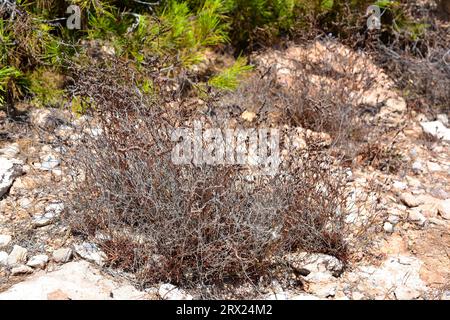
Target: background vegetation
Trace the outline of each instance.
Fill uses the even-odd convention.
[[[226,89],[235,89],[240,75],[248,71],[243,58],[236,61],[236,65],[223,66],[223,75],[220,70],[200,72],[198,67],[205,59],[205,53],[212,50],[232,53],[236,57],[270,45],[281,45],[288,40],[303,41],[321,34],[331,34],[355,48],[373,49],[381,54],[380,61],[386,58],[386,51],[382,52],[380,44],[389,47],[402,56],[406,54],[424,58],[436,45],[445,48],[448,41],[444,30],[438,30],[431,9],[426,14],[414,12],[414,1],[324,0],[165,0],[157,1],[74,0],[70,2],[61,0],[7,0],[0,2],[0,102],[4,106],[13,107],[16,102],[23,100],[38,106],[62,106],[67,100],[64,89],[70,76],[67,65],[73,62],[81,63],[85,60],[106,53],[125,60],[139,68],[144,68],[153,61],[168,69],[166,76],[202,88],[206,85]],[[382,30],[374,32],[368,32],[366,9],[370,4],[377,4],[382,10]],[[67,8],[70,3],[80,6],[82,14],[82,26],[80,30],[70,30],[66,28]],[[432,104],[441,106],[446,96],[441,93],[434,93]],[[415,75],[424,71],[414,70],[398,61],[393,69],[401,67]],[[441,36],[441,41],[429,42],[430,38],[424,36],[431,32]],[[143,89],[151,92],[152,85],[142,78]],[[419,91],[431,90],[422,86],[407,89]],[[448,76],[447,70],[441,68],[439,77]],[[403,87],[409,85],[404,80]],[[441,8],[437,12],[446,12]]]

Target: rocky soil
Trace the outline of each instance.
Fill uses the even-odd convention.
[[[376,116],[380,126],[399,128],[392,140],[402,155],[402,168],[396,173],[386,173],[367,165],[351,169],[349,183],[355,193],[368,193],[368,180],[380,185],[379,199],[381,206],[376,223],[378,232],[365,252],[355,257],[347,268],[336,258],[321,254],[298,253],[289,257],[301,274],[303,287],[286,289],[275,281],[271,287],[262,289],[259,298],[272,299],[450,299],[450,127],[447,115],[442,114],[434,118],[408,110],[406,104],[387,77],[372,64],[373,72],[378,75],[378,82],[366,93],[364,103],[382,105]],[[61,159],[62,149],[54,142],[58,139],[78,140],[73,131],[84,119],[72,120],[69,114],[51,109],[31,111],[27,124],[9,123],[3,118],[5,132],[0,141],[0,299],[196,299],[195,292],[186,292],[168,283],[157,284],[144,290],[134,287],[133,276],[103,267],[105,255],[93,244],[74,237],[60,218],[64,211],[65,181],[71,177]],[[273,52],[257,57],[262,65],[274,65],[278,68],[280,84],[288,85],[291,80],[284,64],[308,56],[323,65],[329,57],[326,46],[316,44],[308,49],[293,47],[284,52]],[[332,59],[348,59],[353,53],[341,46],[339,56]],[[257,116],[250,111],[246,111],[245,118]],[[362,65],[352,62],[356,69]]]

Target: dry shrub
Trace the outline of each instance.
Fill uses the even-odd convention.
[[[365,151],[371,145],[377,142],[386,131],[396,130],[397,123],[390,128],[380,124],[382,120],[379,114],[387,99],[395,96],[392,86],[393,84],[381,69],[377,68],[368,56],[354,51],[332,40],[326,38],[320,41],[312,42],[304,46],[291,45],[287,50],[277,51],[271,50],[256,57],[253,62],[260,66],[260,72],[235,92],[223,97],[221,106],[222,110],[228,110],[230,114],[241,113],[245,110],[255,111],[260,122],[267,122],[277,126],[286,124],[293,128],[299,127],[321,133],[329,134],[332,140],[330,148],[343,163],[351,164],[358,154]]]
[[[381,41],[379,34],[374,34],[371,42],[367,44],[366,50],[371,53],[375,60],[391,77],[403,92],[409,107],[417,111],[433,115],[450,112],[450,65],[450,24],[441,16],[446,14],[442,8],[433,8],[432,3],[427,1],[420,4],[414,1],[407,1],[407,5],[403,6],[403,10],[414,17],[414,21],[422,22],[422,26],[414,40],[406,41],[404,37],[397,35],[388,43]]]
[[[430,48],[425,57],[418,57],[406,52],[398,50],[394,50],[384,47],[379,51],[378,56],[380,61],[394,78],[400,88],[404,90],[408,105],[413,109],[420,112],[435,115],[439,113],[449,113],[450,91],[448,89],[450,86],[450,52],[447,44],[447,48]],[[446,39],[447,43],[450,44],[450,39]]]
[[[392,174],[396,174],[403,168],[405,163],[402,155],[397,148],[391,145],[387,146],[380,143],[367,143],[364,149],[361,149],[358,155],[359,159],[363,164],[371,166],[378,170],[386,172]]]
[[[177,110],[170,109],[173,101],[161,93],[158,100],[141,95],[137,87],[132,84],[137,72],[118,62],[75,70],[72,92],[82,95],[96,106],[95,111],[102,133],[92,137],[85,133],[83,143],[69,150],[67,161],[73,172],[73,183],[70,187],[70,200],[67,218],[74,232],[99,244],[108,256],[110,265],[135,273],[142,284],[166,281],[190,287],[202,284],[220,285],[233,280],[256,280],[270,272],[274,259],[298,250],[331,254],[346,261],[349,253],[346,238],[350,234],[349,225],[344,222],[347,216],[345,176],[341,170],[333,165],[333,160],[325,151],[305,149],[289,155],[295,160],[274,176],[252,176],[246,169],[233,165],[210,166],[176,165],[171,161],[171,151],[174,145],[170,140],[170,133],[174,127],[189,125]],[[87,121],[86,126],[95,126]]]

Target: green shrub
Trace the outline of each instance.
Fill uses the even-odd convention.
[[[26,84],[25,80],[22,73],[14,67],[2,67],[0,70],[0,106],[3,106],[6,100],[7,91],[9,91],[10,95],[17,96],[22,94],[22,88],[24,88]]]
[[[13,20],[12,13],[4,9],[0,12],[0,16],[10,18],[0,20],[0,67],[2,71],[1,102],[5,104],[5,96],[10,97],[9,101],[12,105],[15,100],[26,97],[29,91],[39,87],[31,85],[31,78],[34,71],[39,67],[56,69],[62,66],[65,56],[71,46],[67,46],[54,34],[55,28],[45,23],[38,19],[30,13],[24,12],[20,14],[16,12]],[[30,4],[25,8],[31,8]],[[41,80],[45,83],[45,78]]]
[[[80,6],[82,13],[82,30],[68,30],[61,19],[59,27],[50,22],[67,16],[65,11],[69,3],[63,0],[22,0],[17,2],[21,12],[10,19],[12,13],[3,8],[0,15],[0,69],[20,71],[21,77],[8,76],[15,99],[26,97],[28,89],[39,105],[53,104],[54,99],[49,97],[50,88],[44,89],[38,84],[46,81],[36,78],[44,72],[36,73],[36,69],[65,74],[65,66],[77,54],[77,59],[84,55],[88,59],[95,55],[87,50],[95,44],[101,54],[108,52],[133,63],[139,68],[144,68],[157,59],[160,66],[167,68],[167,78],[176,79],[179,75],[188,76],[194,83],[198,80],[193,67],[204,60],[206,48],[231,44],[234,54],[239,55],[265,45],[269,45],[286,37],[302,37],[303,35],[332,34],[352,45],[360,45],[359,39],[367,36],[366,21],[366,8],[374,3],[383,9],[382,26],[379,39],[387,45],[397,40],[407,44],[420,42],[429,27],[425,22],[412,20],[406,12],[405,1],[368,0],[163,0],[152,6],[131,0],[74,0],[72,3]],[[249,69],[239,61],[216,76],[208,73],[210,85],[222,89],[231,90],[236,87],[240,73]],[[31,88],[24,86],[27,76],[33,79]],[[150,93],[150,87],[143,86]],[[55,96],[61,94],[57,89]]]
[[[244,57],[239,57],[232,66],[223,70],[218,74],[214,76],[209,79],[208,84],[216,88],[224,90],[235,90],[238,86],[240,78],[249,72],[253,68],[247,64],[247,59],[243,58]]]

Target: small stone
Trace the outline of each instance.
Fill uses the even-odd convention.
[[[29,198],[22,198],[18,200],[19,206],[23,209],[28,209],[30,208],[32,204],[32,200]]]
[[[30,112],[30,121],[33,125],[41,128],[46,130],[50,132],[54,131],[58,126],[64,124],[65,122],[63,114],[61,110],[53,108],[49,108],[41,109],[43,108],[38,108]]]
[[[13,143],[9,145],[8,145],[0,150],[0,154],[4,157],[8,159],[11,159],[16,157],[20,152],[20,148],[18,143]]]
[[[1,251],[0,252],[0,266],[3,265],[7,265],[8,256],[7,252]]]
[[[385,104],[387,108],[389,108],[390,111],[402,112],[406,111],[407,107],[406,101],[401,97],[397,97],[393,98],[390,98],[385,101]]]
[[[38,255],[34,256],[28,261],[27,266],[34,268],[39,268],[44,269],[47,264],[49,260],[49,257],[46,255],[41,254],[43,255]]]
[[[438,211],[441,216],[446,220],[450,220],[450,199],[446,199],[448,200],[442,200],[438,205]]]
[[[416,224],[420,226],[424,226],[427,219],[425,218],[419,210],[415,209],[408,211],[408,219]]]
[[[91,137],[95,138],[101,136],[103,133],[103,129],[99,127],[89,127],[84,130],[84,132],[90,135]]]
[[[48,171],[52,170],[59,166],[61,162],[60,160],[51,155],[49,155],[43,158],[45,159],[41,162],[40,167],[41,170]]]
[[[353,173],[349,167],[345,172],[347,177],[347,182],[351,182],[355,180],[354,179]]]
[[[429,222],[432,224],[445,227],[448,224],[445,221],[437,218],[431,218],[430,217]]]
[[[62,170],[60,168],[56,168],[51,171],[52,175],[54,175],[56,177],[61,177],[62,175]]]
[[[419,173],[423,171],[423,167],[421,162],[419,161],[415,161],[412,165],[412,169],[415,173]]]
[[[56,214],[52,212],[48,212],[43,215],[33,217],[32,224],[33,227],[36,228],[46,226],[51,224],[55,222],[56,216]]]
[[[390,224],[395,225],[399,223],[400,219],[401,218],[397,215],[396,215],[393,214],[389,215],[388,219],[387,219]]]
[[[27,249],[17,245],[15,245],[12,250],[8,257],[7,262],[8,266],[13,266],[22,264],[26,263],[27,259],[27,255],[28,253]]]
[[[11,269],[11,273],[13,276],[27,274],[33,273],[33,269],[31,267],[24,265],[20,265],[16,267],[14,267]]]
[[[58,263],[65,263],[69,261],[70,261],[71,258],[73,253],[72,249],[68,248],[61,248],[54,251],[52,257],[53,261],[57,262]]]
[[[55,131],[56,136],[61,139],[66,140],[70,139],[73,133],[74,133],[74,129],[72,127],[65,125],[61,125],[63,126],[59,126]]]
[[[51,212],[55,214],[55,215],[59,215],[64,209],[64,204],[61,202],[55,202],[50,204],[45,207],[45,212],[47,213]]]
[[[70,136],[70,140],[72,141],[76,141],[75,142],[82,140],[80,139],[83,139],[83,135],[79,134],[73,134]]]
[[[446,149],[443,145],[439,144],[433,144],[431,147],[433,148],[431,149],[433,152],[440,153],[446,152],[447,148]]]
[[[299,253],[291,254],[285,257],[285,258],[296,271],[306,273],[304,272],[309,271],[308,280],[323,275],[336,276],[340,275],[343,271],[344,267],[343,263],[335,257],[329,255],[323,254],[314,254],[303,252]]]
[[[11,160],[1,157],[0,158],[0,198],[7,192],[13,183],[15,179],[22,174],[22,164],[15,160]]]
[[[101,266],[103,265],[107,257],[106,254],[99,250],[97,246],[92,243],[84,242],[80,245],[75,245],[74,248],[75,248],[75,252],[82,258],[95,263]]]
[[[33,192],[38,187],[39,183],[36,178],[34,175],[34,177],[30,175],[28,176],[22,176],[17,178],[12,185],[9,194],[15,196],[19,197],[22,196],[26,196]]]
[[[411,176],[406,176],[407,184],[408,182],[409,187],[416,188],[421,188],[422,184],[421,181]]]
[[[116,52],[114,47],[110,46],[103,45],[101,48],[101,51],[106,54],[108,55],[115,56]]]
[[[402,193],[400,196],[400,200],[406,205],[411,208],[414,207],[416,207],[423,203],[421,199],[419,197],[415,196],[410,193]]]
[[[412,156],[410,157],[414,159],[417,158],[418,154],[417,150],[415,149],[417,148],[413,148],[409,151],[409,155]]]
[[[10,243],[12,241],[12,237],[9,235],[0,235],[0,249],[3,248],[7,247]]]
[[[383,230],[384,229],[386,233],[393,233],[394,231],[394,227],[391,223],[387,222],[385,222],[383,226]]]
[[[47,145],[43,145],[41,148],[41,152],[39,153],[43,154],[47,154],[52,152],[55,150],[51,147],[53,146]],[[42,158],[46,157],[45,156],[45,155],[41,157]]]
[[[98,231],[96,231],[95,235],[95,239],[101,241],[110,241],[112,239],[111,236],[105,233]]]
[[[422,204],[436,205],[439,201],[439,199],[437,199],[432,196],[428,194],[422,194],[418,196],[419,200],[421,203]]]
[[[428,218],[432,217],[436,217],[438,212],[438,203],[425,203],[417,207],[417,208],[424,216]]]
[[[158,293],[161,298],[165,300],[192,300],[193,298],[192,296],[186,293],[182,290],[171,284],[167,283],[168,284],[162,284],[159,288]]]
[[[26,164],[24,164],[22,168],[22,172],[25,174],[29,173],[32,170],[30,165]]]
[[[394,189],[399,190],[404,190],[408,188],[406,187],[408,187],[406,183],[398,181],[394,181],[393,186]]]
[[[246,121],[251,122],[256,118],[256,114],[254,112],[248,111],[244,111],[241,116],[241,118],[245,120]]]
[[[447,114],[438,114],[436,118],[436,120],[440,121],[443,125],[448,126],[449,124],[449,120]]]
[[[450,194],[448,193],[444,190],[440,188],[433,188],[430,193],[431,193],[432,196],[438,199],[443,200],[450,198]]]
[[[450,129],[446,128],[442,122],[440,121],[434,121],[430,122],[420,122],[420,126],[421,125],[424,132],[440,140],[446,141],[450,141]]]
[[[429,161],[427,163],[428,170],[431,172],[437,172],[442,171],[442,167],[437,163]]]

